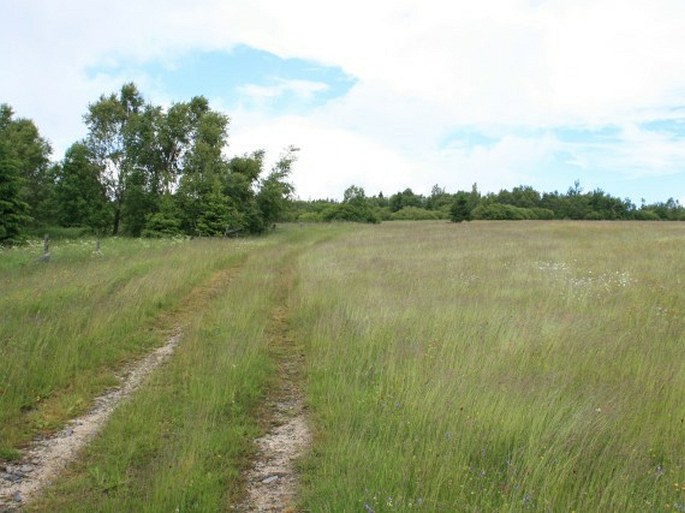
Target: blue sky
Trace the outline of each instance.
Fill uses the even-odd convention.
[[[441,2],[437,0],[392,0],[332,2],[249,0],[151,0],[144,3],[122,0],[115,5],[99,1],[7,0],[0,5],[0,46],[3,50],[4,80],[0,81],[0,102],[10,103],[18,115],[34,119],[61,159],[65,147],[84,135],[82,117],[89,103],[133,80],[150,102],[165,105],[201,94],[231,118],[229,155],[264,148],[272,162],[290,143],[302,148],[292,178],[300,198],[340,197],[349,184],[362,185],[368,194],[391,194],[407,187],[426,194],[435,183],[449,190],[468,189],[476,182],[483,193],[526,184],[544,191],[565,191],[578,179],[586,191],[599,188],[613,195],[652,202],[673,197],[685,203],[685,11],[681,0],[626,1],[600,0],[498,0]]]
[[[326,66],[298,58],[281,58],[266,51],[241,45],[228,50],[192,51],[168,60],[154,60],[138,63],[122,60],[99,64],[89,67],[86,71],[88,77],[143,76],[175,101],[185,101],[194,96],[202,95],[208,98],[220,100],[230,110],[254,108],[270,115],[281,116],[287,114],[304,115],[332,100],[346,94],[355,82],[354,78],[346,74],[338,67]]]

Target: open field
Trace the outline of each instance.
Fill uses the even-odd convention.
[[[229,511],[245,492],[241,477],[255,451],[250,441],[264,432],[264,401],[277,379],[284,346],[273,343],[274,322],[287,323],[294,352],[305,354],[301,378],[314,441],[301,465],[300,503],[302,511],[354,512],[685,511],[685,225],[678,223],[475,222],[458,225],[440,222],[284,227],[268,238],[233,241],[105,241],[102,256],[92,256],[90,244],[55,246],[49,264],[39,264],[25,249],[0,252],[0,456],[8,460],[38,432],[52,431],[89,407],[91,399],[112,384],[120,367],[162,343],[170,329],[184,327],[176,352],[114,416],[81,457],[28,511]]]
[[[392,224],[373,227],[321,246],[303,257],[296,320],[300,335],[307,342],[309,395],[318,438],[306,468],[305,503],[310,511],[599,511],[685,511],[685,226],[678,224],[553,223]]]

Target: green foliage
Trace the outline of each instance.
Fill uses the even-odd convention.
[[[320,222],[324,221],[322,214],[317,212],[302,212],[296,219],[297,221],[305,223]]]
[[[680,220],[685,220],[685,207],[682,206],[679,201],[672,198],[670,198],[665,202],[660,202],[647,206],[646,209],[656,213],[660,219],[673,221]]]
[[[49,164],[51,148],[30,119],[15,119],[11,106],[0,105],[0,140],[4,145],[0,167],[0,241],[20,240],[28,228],[54,225],[87,227],[97,233],[160,236],[165,234],[210,235],[263,232],[281,220],[376,222],[388,220],[451,219],[456,222],[470,219],[685,220],[685,207],[673,199],[638,208],[628,199],[615,198],[599,189],[586,193],[577,180],[564,195],[556,191],[541,193],[526,185],[481,196],[475,183],[470,191],[447,192],[444,187],[434,184],[428,197],[406,189],[387,198],[382,192],[368,198],[361,187],[349,186],[341,203],[331,200],[293,201],[294,189],[289,180],[298,149],[289,146],[270,172],[263,169],[265,152],[261,150],[227,159],[229,117],[210,108],[208,100],[201,95],[165,108],[147,103],[134,83],[126,83],[115,93],[104,95],[90,105],[84,117],[88,136],[68,149],[62,162]],[[162,204],[165,197],[172,198],[173,210]]]
[[[31,227],[26,230],[27,244],[31,245],[42,239],[47,233],[50,241],[67,241],[72,242],[79,239],[88,239],[99,234],[90,227],[82,226],[72,226],[68,227],[57,225],[46,225],[48,226]]]
[[[453,200],[453,196],[446,192],[445,188],[441,187],[437,184],[432,187],[430,196],[425,200],[426,209],[431,210],[449,212]]]
[[[322,221],[331,222],[338,222],[342,221],[347,222],[372,223],[378,223],[379,220],[374,211],[370,208],[366,208],[343,203],[329,207],[321,213]]]
[[[284,203],[292,192],[292,186],[285,181],[293,161],[293,150],[282,158],[269,176],[262,181],[259,193],[254,192],[262,170],[263,150],[227,161],[222,154],[227,144],[229,117],[212,110],[204,97],[194,97],[189,103],[175,103],[166,111],[160,107],[146,105],[134,84],[125,84],[118,95],[104,96],[90,107],[86,120],[89,130],[87,143],[97,165],[106,171],[103,176],[114,211],[112,232],[134,236],[170,233],[179,229],[190,235],[214,236],[236,231],[252,233],[263,231],[268,224],[278,219],[285,209]],[[163,195],[173,195],[177,211],[173,214],[161,204]]]
[[[639,220],[652,221],[657,221],[661,219],[659,215],[653,210],[645,208],[638,210],[635,214],[635,219]]]
[[[136,237],[140,236],[145,226],[147,216],[155,210],[154,200],[146,189],[147,182],[147,178],[143,170],[139,169],[135,169],[126,177],[125,190],[125,199],[121,207],[122,229],[123,234],[130,236]]]
[[[370,205],[367,199],[363,188],[353,185],[344,192],[344,201],[340,204],[334,204],[329,206],[320,213],[323,220],[328,222],[339,221],[369,223],[379,223],[380,221],[374,210]]]
[[[472,214],[474,219],[491,220],[529,220],[552,219],[554,214],[551,210],[543,208],[528,208],[518,207],[508,204],[490,203],[486,203],[480,205],[473,210]]]
[[[409,187],[403,191],[392,195],[389,200],[389,204],[391,211],[396,212],[405,207],[422,207],[424,202],[422,196],[415,194]]]
[[[144,100],[133,82],[123,85],[118,95],[113,93],[108,96],[101,96],[97,102],[89,105],[88,112],[84,117],[89,132],[85,143],[93,157],[94,163],[103,171],[103,182],[106,187],[108,197],[112,202],[114,210],[112,232],[115,236],[119,233],[129,176],[137,167],[136,142],[141,124],[140,118],[144,107]]]
[[[8,104],[0,104],[0,241],[15,242],[22,238],[22,232],[32,223],[41,223],[50,221],[52,200],[52,182],[49,170],[49,157],[51,149],[47,141],[40,136],[37,128],[30,119],[14,119],[14,112]]]
[[[19,199],[28,206],[27,214],[34,223],[51,222],[51,211],[52,179],[49,167],[49,157],[51,153],[51,148],[48,142],[41,136],[37,127],[31,120],[21,118],[15,119],[10,105],[2,104],[0,108],[0,140],[4,141],[6,158],[13,161],[21,178],[21,187],[19,193]]]
[[[410,206],[406,206],[397,211],[390,213],[390,220],[435,220],[440,219],[440,213],[435,211],[428,210],[423,208]]]
[[[159,207],[159,211],[153,214],[149,214],[146,219],[145,227],[141,235],[147,237],[173,237],[181,234],[181,222],[174,198],[170,194],[165,193],[160,200]]]
[[[113,216],[112,207],[107,198],[105,187],[101,180],[101,170],[94,163],[88,147],[81,143],[76,143],[67,150],[62,164],[56,167],[55,176],[55,192],[57,215],[57,221],[63,226],[86,226],[98,233],[104,233],[111,224]]]
[[[110,220],[112,232],[133,236],[159,236],[181,232],[191,235],[213,236],[236,232],[258,233],[284,217],[293,188],[287,180],[295,159],[296,148],[289,148],[268,176],[261,178],[264,153],[262,149],[228,161],[224,156],[228,135],[229,117],[211,109],[205,97],[194,97],[188,102],[176,103],[167,109],[146,104],[135,85],[131,83],[124,85],[118,93],[104,96],[90,106],[85,119],[89,132],[85,143],[90,163],[69,155],[65,163],[68,174],[82,176],[78,186],[65,180],[62,186],[62,198],[86,187],[83,176],[98,176],[113,214]],[[69,198],[63,213],[64,222],[81,223],[88,214],[76,215],[74,204],[89,202],[82,196]],[[81,172],[74,170],[79,165]]]
[[[530,209],[533,215],[532,219],[545,220],[551,220],[555,218],[555,215],[553,211],[549,209],[540,207],[534,207]]]
[[[223,235],[236,226],[243,226],[244,222],[240,213],[229,205],[218,184],[209,190],[209,192],[202,197],[202,208],[196,220],[195,229],[195,234],[201,236],[218,236]]]
[[[472,209],[469,196],[464,192],[458,192],[455,196],[452,204],[450,208],[450,220],[453,222],[457,222],[470,221],[472,218]]]
[[[21,198],[22,177],[16,161],[11,159],[6,149],[6,145],[0,139],[0,244],[17,242],[21,239],[24,228],[30,219],[28,215],[29,206]]]
[[[512,189],[481,195],[475,183],[470,191],[459,191],[451,195],[437,184],[432,188],[430,196],[426,197],[414,193],[410,188],[394,195],[388,200],[381,194],[367,199],[367,203],[375,207],[375,216],[381,220],[410,217],[406,214],[393,214],[409,206],[434,213],[439,218],[448,218],[457,222],[469,219],[518,220],[528,219],[535,220],[567,219],[628,220],[632,219],[653,220],[685,220],[685,209],[678,201],[671,199],[665,202],[647,205],[638,210],[628,198],[623,200],[611,196],[599,189],[585,193],[577,180],[565,195],[555,192],[542,194],[530,186],[519,186]],[[308,211],[321,215],[321,204],[318,200],[311,202],[300,202],[296,208],[297,214]],[[417,214],[414,218],[427,217],[426,214],[419,215],[419,210],[412,210]],[[341,217],[355,217],[345,213],[337,213]]]
[[[271,172],[265,179],[261,181],[261,187],[256,199],[264,224],[268,226],[277,221],[281,220],[287,208],[287,204],[294,190],[293,186],[287,181],[291,172],[292,165],[296,160],[296,154],[300,149],[292,146],[291,145],[281,157]]]

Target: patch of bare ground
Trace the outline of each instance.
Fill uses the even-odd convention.
[[[85,414],[68,422],[67,426],[61,431],[49,437],[37,437],[29,447],[23,451],[19,461],[5,466],[0,473],[0,513],[6,513],[16,511],[23,505],[39,494],[48,485],[55,480],[66,467],[77,458],[79,451],[93,438],[106,422],[119,403],[139,388],[149,374],[161,365],[171,356],[181,337],[183,327],[194,310],[220,293],[228,284],[234,270],[229,268],[215,273],[207,282],[196,288],[173,311],[162,314],[156,321],[157,327],[171,333],[164,344],[136,362],[127,366],[119,374],[120,385],[111,389],[95,399],[92,408]],[[169,325],[176,326],[169,331]]]
[[[255,441],[257,451],[255,460],[246,475],[246,494],[242,502],[233,509],[244,513],[296,512],[294,499],[298,483],[298,476],[295,462],[304,455],[311,442],[311,435],[307,424],[303,394],[300,383],[303,366],[303,355],[299,347],[291,338],[287,323],[287,310],[281,306],[275,310],[268,335],[271,348],[277,358],[279,371],[277,381],[267,399],[263,415],[269,429],[265,435]]]

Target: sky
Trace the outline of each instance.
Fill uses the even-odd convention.
[[[133,80],[147,101],[164,107],[203,94],[214,108],[230,116],[228,157],[264,148],[271,164],[289,144],[301,148],[291,178],[300,199],[340,198],[349,185],[363,186],[367,195],[389,195],[408,188],[427,195],[436,184],[450,192],[469,190],[475,182],[482,193],[528,184],[540,191],[566,191],[577,180],[585,191],[599,189],[638,204],[676,199],[685,205],[685,1],[679,0],[346,0],[118,0],[3,0],[0,4],[0,103],[10,103],[18,117],[31,118],[54,147],[53,160],[61,160],[67,147],[87,134],[82,120],[89,104]]]

